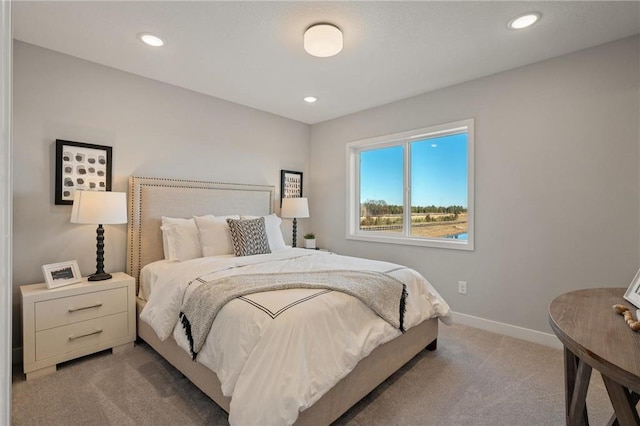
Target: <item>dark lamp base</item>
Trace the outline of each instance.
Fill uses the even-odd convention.
[[[89,276],[88,279],[90,281],[98,281],[110,279],[112,278],[112,275],[107,273],[103,273],[105,272],[101,273],[97,273]]]

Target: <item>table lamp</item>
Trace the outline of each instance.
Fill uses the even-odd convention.
[[[293,218],[293,237],[292,246],[297,248],[297,218],[309,218],[309,213],[308,202],[307,198],[285,198],[282,200],[281,217],[284,218]]]
[[[104,271],[104,231],[103,224],[122,224],[127,223],[126,193],[121,192],[99,191],[90,191],[76,190],[74,194],[74,199],[71,216],[71,223],[86,224],[98,224],[97,233],[96,272],[87,279],[91,281],[109,280],[112,276]]]

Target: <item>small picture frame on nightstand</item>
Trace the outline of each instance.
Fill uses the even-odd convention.
[[[76,260],[69,261],[45,265],[42,266],[42,269],[46,283],[47,288],[50,289],[73,284],[81,282],[82,280],[78,265]]]

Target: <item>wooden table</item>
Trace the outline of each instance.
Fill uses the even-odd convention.
[[[635,315],[635,307],[622,298],[625,288],[604,288],[573,291],[562,295],[553,300],[549,308],[550,324],[554,332],[564,345],[566,405],[566,425],[588,425],[586,399],[592,368],[600,372],[615,411],[609,425],[635,426],[640,424],[640,420],[635,407],[638,401],[640,392],[640,332],[632,331],[621,316],[612,309],[613,304],[622,304],[630,308]]]

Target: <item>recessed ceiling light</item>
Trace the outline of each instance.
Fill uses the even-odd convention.
[[[308,28],[304,34],[304,48],[306,52],[313,56],[320,57],[329,57],[337,54],[343,49],[343,35],[339,28],[330,24],[317,24]]]
[[[303,99],[303,100],[308,103],[315,103],[318,99],[316,97],[312,96],[308,96]]]
[[[150,46],[155,47],[160,47],[164,45],[165,44],[164,40],[163,40],[159,37],[149,33],[140,33],[139,35],[138,33],[138,38],[144,43]]]
[[[541,14],[538,12],[529,12],[519,16],[509,21],[507,25],[508,29],[513,30],[518,30],[526,28],[534,24],[541,18]]]

